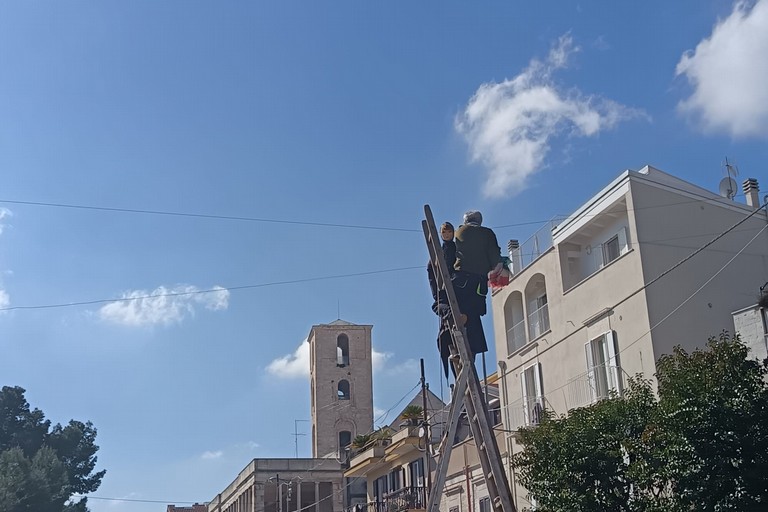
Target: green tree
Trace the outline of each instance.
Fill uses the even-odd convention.
[[[677,347],[671,355],[661,357],[657,364],[657,376],[659,383],[659,427],[658,440],[672,478],[672,487],[685,509],[703,511],[755,511],[768,509],[768,394],[766,361],[760,362],[749,357],[749,349],[736,338],[723,333],[718,339],[710,339],[706,349],[689,353]]]
[[[546,413],[538,427],[520,430],[520,442],[526,449],[512,458],[521,482],[536,500],[538,510],[557,512],[583,512],[651,510],[646,508],[643,491],[629,476],[632,458],[637,460],[643,437],[655,406],[653,393],[648,382],[638,380],[630,382],[624,398],[612,397],[593,406],[573,410],[568,417],[556,418]]]
[[[723,334],[717,339],[710,339],[705,349],[688,353],[678,347],[670,355],[660,358],[657,365],[658,399],[647,381],[630,380],[627,393],[572,412],[566,417],[546,416],[538,427],[520,430],[519,436],[525,450],[512,458],[521,482],[536,500],[540,511],[583,511],[673,512],[682,511],[755,511],[768,509],[768,394],[766,362],[749,359],[748,348],[737,338]]]
[[[11,512],[43,511],[50,512],[87,512],[86,500],[71,500],[73,495],[94,492],[99,486],[106,471],[94,472],[97,460],[95,454],[99,448],[95,444],[96,430],[90,422],[84,423],[72,420],[65,426],[58,424],[52,426],[39,409],[32,410],[24,395],[24,388],[5,386],[0,391],[0,510]]]

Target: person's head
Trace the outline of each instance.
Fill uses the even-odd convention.
[[[464,213],[464,224],[473,223],[480,225],[482,224],[482,216],[481,211],[471,210]]]
[[[454,226],[449,222],[444,222],[441,226],[440,230],[441,236],[444,241],[449,241],[453,240],[454,236]]]

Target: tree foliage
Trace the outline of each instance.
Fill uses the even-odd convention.
[[[768,394],[766,362],[749,359],[748,349],[736,338],[723,334],[717,339],[710,339],[706,348],[689,353],[678,347],[657,362],[658,397],[654,393],[650,382],[632,378],[622,398],[615,396],[589,407],[574,410],[566,417],[545,416],[538,427],[520,430],[519,439],[525,450],[512,457],[520,482],[537,502],[537,510],[553,512],[604,511],[651,512],[674,511],[755,511],[768,509]]]
[[[39,409],[32,410],[24,395],[24,388],[4,386],[0,391],[0,510],[7,512],[79,512],[87,510],[86,499],[72,499],[73,495],[86,494],[95,491],[99,486],[106,471],[94,472],[97,460],[96,430],[91,423],[72,420],[65,426],[58,424],[52,426]]]

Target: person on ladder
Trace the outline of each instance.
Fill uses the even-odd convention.
[[[456,259],[452,281],[462,318],[466,315],[465,325],[468,343],[473,356],[488,350],[481,319],[487,312],[486,302],[489,274],[500,271],[503,267],[501,252],[495,233],[489,228],[482,226],[482,213],[472,209],[464,214],[464,223],[455,231]]]
[[[450,367],[456,377],[453,367],[449,365],[450,347],[452,342],[451,331],[451,318],[450,309],[444,290],[438,285],[431,262],[427,266],[427,272],[433,299],[432,310],[440,319],[440,323],[437,342],[446,379],[448,378]],[[449,222],[444,222],[440,228],[443,254],[449,273],[453,276],[456,259],[456,248],[454,240],[454,226]]]

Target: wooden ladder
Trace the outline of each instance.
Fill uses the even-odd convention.
[[[451,362],[457,376],[452,397],[447,430],[439,447],[436,474],[428,499],[427,512],[438,512],[445,483],[454,441],[462,410],[466,410],[468,421],[477,449],[490,500],[494,510],[500,512],[516,512],[506,475],[502,466],[501,457],[494,433],[489,422],[489,415],[466,335],[464,327],[457,328],[460,312],[441,246],[442,239],[437,231],[429,205],[424,205],[425,219],[421,222],[437,287],[438,298],[441,291],[445,292],[450,310],[451,333],[453,342]]]

